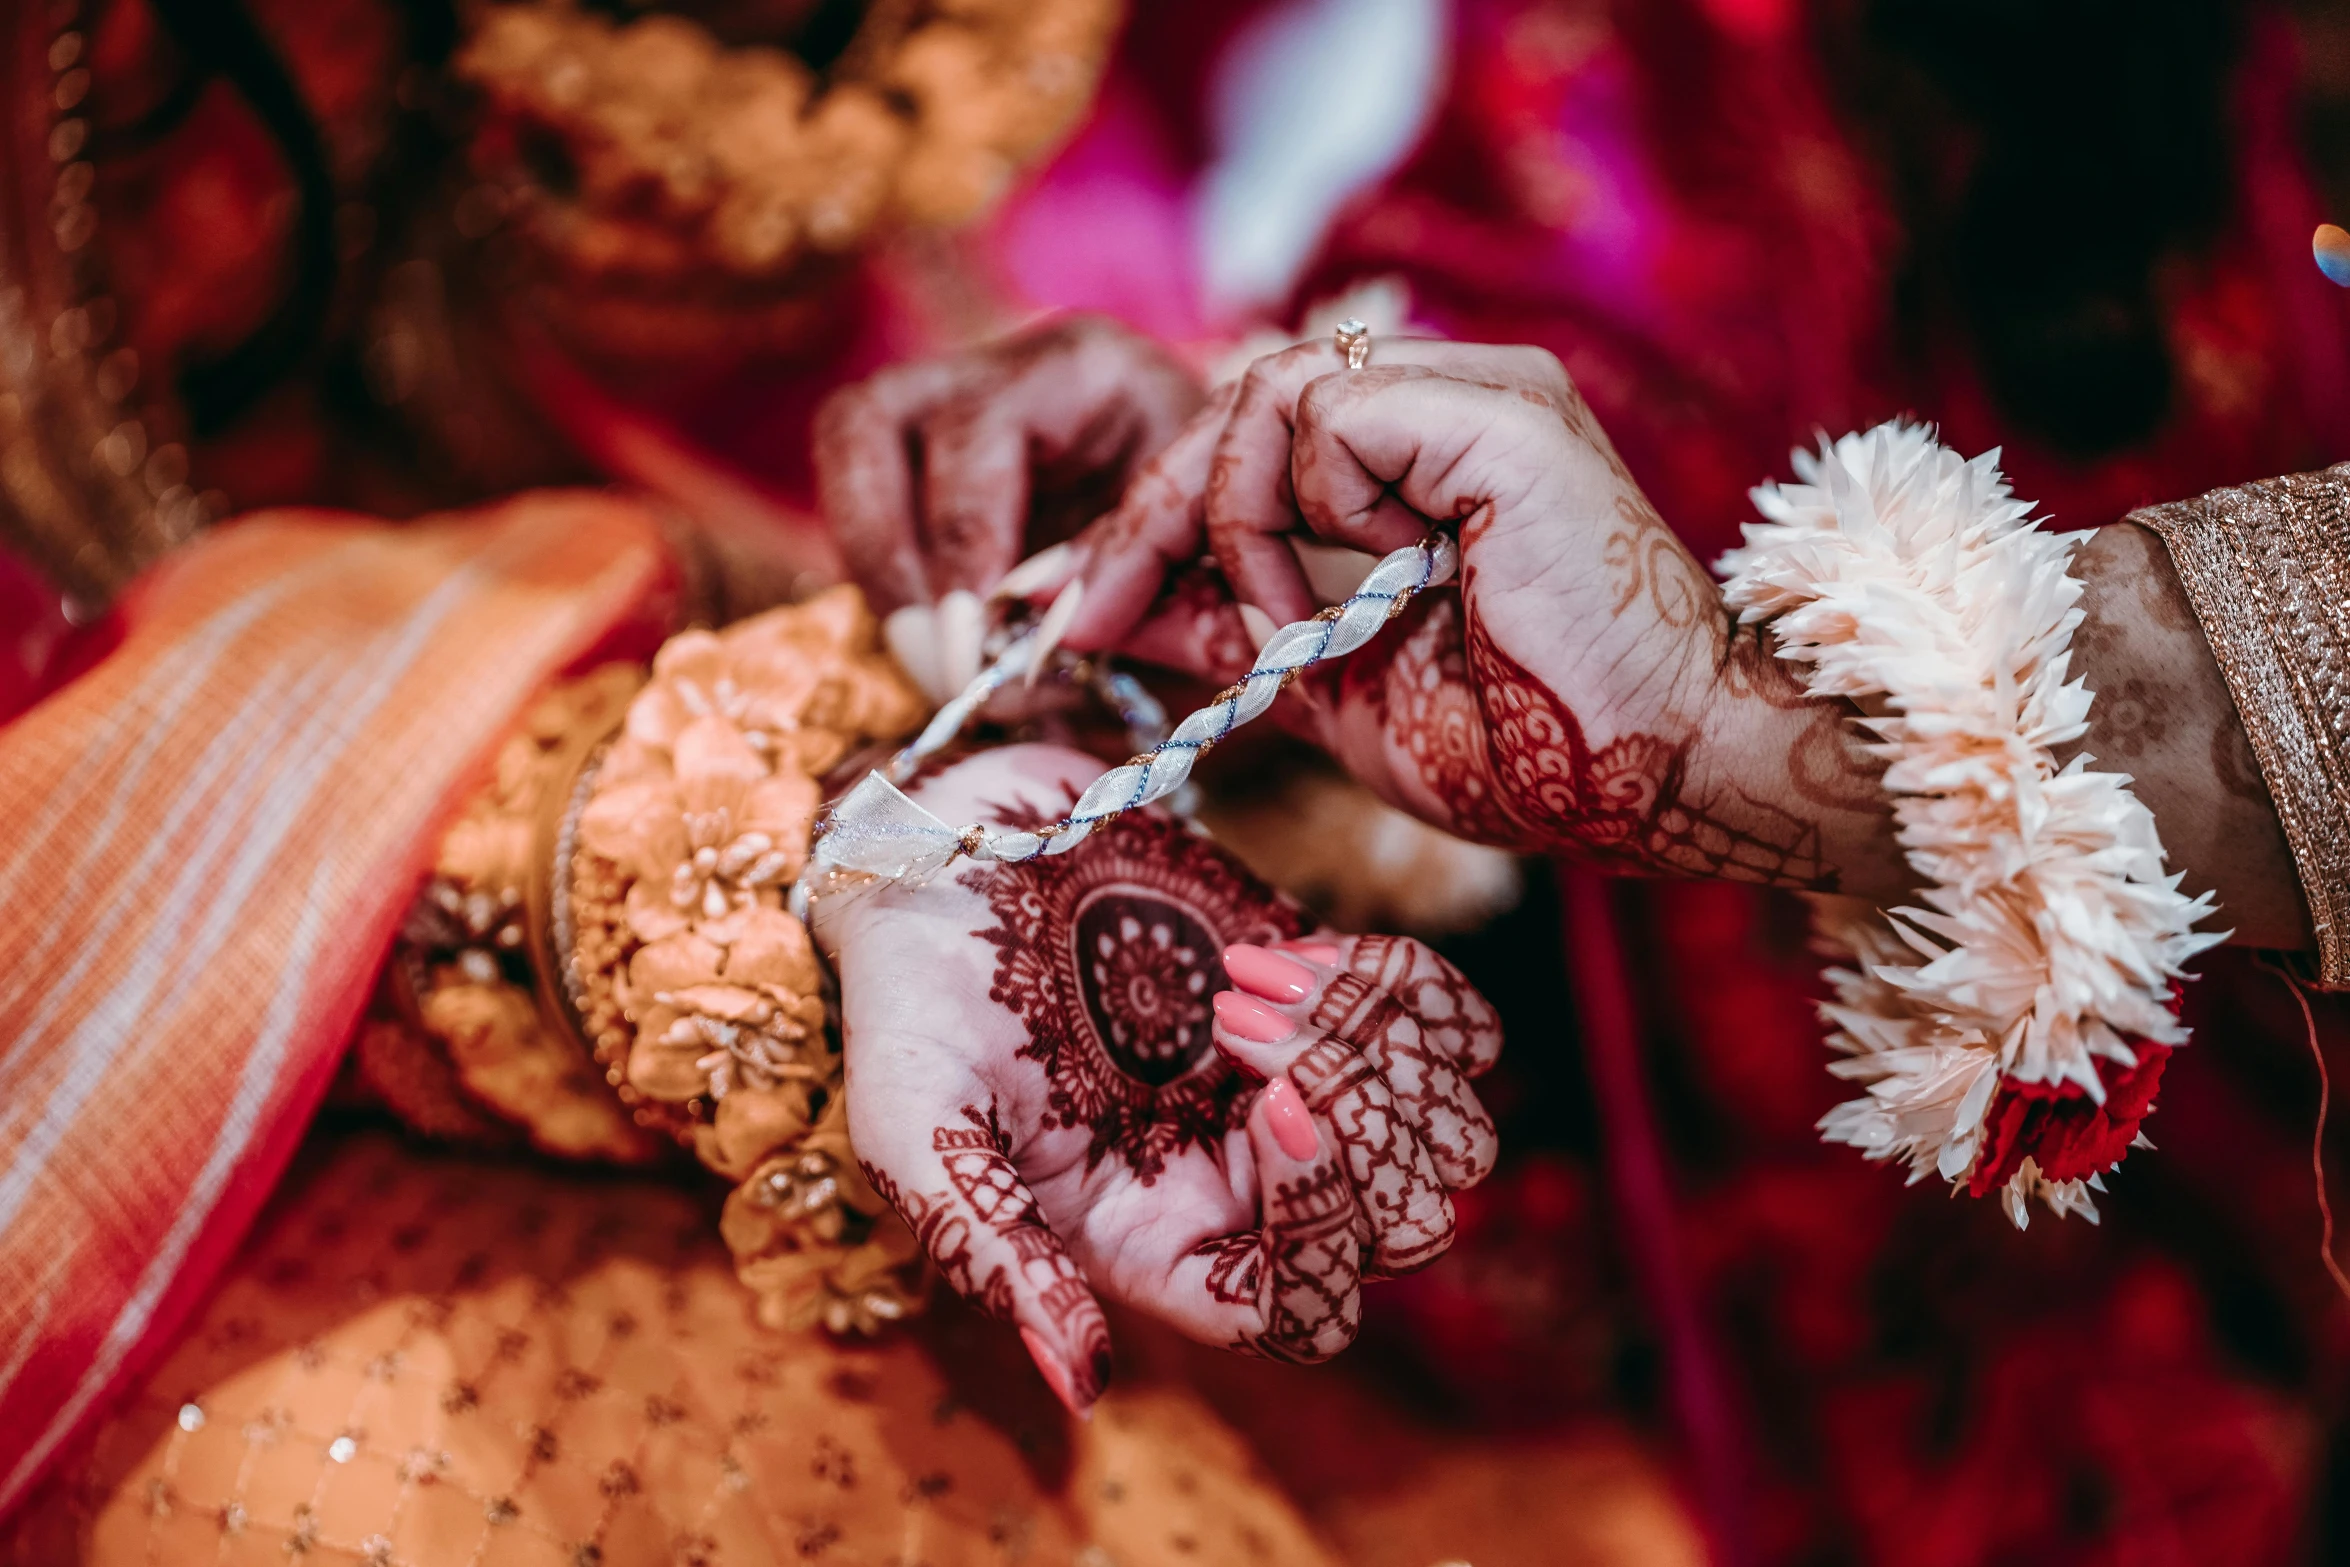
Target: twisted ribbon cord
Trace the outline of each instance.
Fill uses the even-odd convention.
[[[961,856],[1014,863],[1070,851],[1099,824],[1176,792],[1187,782],[1197,758],[1240,726],[1260,716],[1299,673],[1361,648],[1419,592],[1450,580],[1458,569],[1458,545],[1441,532],[1382,558],[1350,597],[1314,617],[1280,628],[1266,641],[1248,673],[1143,753],[1105,773],[1085,790],[1066,817],[1036,830],[1011,831],[978,824],[952,827],[908,798],[898,787],[924,759],[950,742],[994,693],[1026,672],[1033,658],[1034,628],[1019,636],[882,771],[869,773],[821,824],[796,899],[818,879],[840,869],[894,880],[923,878]]]

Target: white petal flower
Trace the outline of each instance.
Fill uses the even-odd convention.
[[[2214,908],[2209,895],[2187,900],[2168,873],[2154,819],[2118,775],[2055,764],[2050,750],[2085,735],[2093,696],[2069,671],[2069,640],[2083,616],[2069,562],[2077,540],[2040,531],[1999,473],[1996,450],[1968,461],[1938,443],[1929,428],[1895,421],[1794,456],[1799,482],[1751,492],[1761,518],[1723,559],[1726,600],[1746,624],[1769,620],[1782,657],[1804,667],[1812,694],[1866,698],[1903,851],[1928,884],[1917,907],[1883,917],[1848,900],[1820,900],[1823,944],[1856,961],[1828,973],[1836,998],[1822,1008],[1841,1058],[1831,1070],[1867,1090],[1820,1122],[1825,1138],[1954,1182],[1981,1158],[1984,1123],[2002,1083],[2072,1085],[2101,1105],[2107,1093],[2098,1062],[2137,1066],[2130,1038],[2175,1046],[2187,1037],[2167,1003],[2190,958],[2225,938],[2191,929]],[[2028,1156],[2000,1194],[2019,1229],[2033,1201],[2096,1220],[2088,1181],[2049,1179]]]

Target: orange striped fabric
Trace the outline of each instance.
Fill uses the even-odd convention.
[[[315,512],[260,515],[213,534],[168,560],[134,591],[122,645],[97,667],[0,732],[0,1510],[8,1509],[201,1293],[268,1191],[327,1081],[454,795],[537,685],[629,620],[670,577],[657,521],[632,502],[557,492],[526,497],[486,513],[388,527]]]

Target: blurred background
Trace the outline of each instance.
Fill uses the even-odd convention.
[[[2311,263],[2312,229],[2350,218],[2350,5],[2331,0],[1037,0],[713,0],[663,7],[382,0],[12,0],[5,8],[0,277],[0,719],[103,650],[112,598],[174,543],[241,510],[299,503],[401,517],[549,483],[613,480],[657,494],[712,538],[717,601],[737,610],[831,579],[839,564],[813,508],[807,421],[826,391],[893,360],[962,346],[1056,310],[1099,310],[1166,340],[1203,373],[1337,314],[1556,351],[1667,518],[1704,557],[1733,541],[1750,484],[1786,472],[1789,447],[1908,411],[1965,453],[1999,445],[2016,487],[2067,528],[2111,523],[2138,505],[2350,458],[2350,298]],[[1270,875],[1361,922],[1431,931],[1507,1014],[1502,1173],[1462,1202],[1463,1242],[1440,1267],[1377,1292],[1361,1349],[1268,1403],[1265,1377],[1167,1346],[1348,1560],[1421,1567],[1468,1537],[1479,1561],[1952,1566],[2350,1562],[2350,1311],[2317,1261],[2316,1071],[2290,994],[2226,954],[2190,998],[2197,1034],[2099,1224],[2008,1221],[1817,1143],[1811,1124],[1831,1104],[1800,908],[1741,888],[1607,886],[1567,871],[1404,856],[1376,877],[1298,860],[1285,821],[1354,822],[1299,758],[1272,792],[1225,780],[1230,837]],[[1022,15],[1018,57],[922,45],[927,17]]]

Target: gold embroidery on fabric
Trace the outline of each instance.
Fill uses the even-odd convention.
[[[2279,478],[2142,510],[2131,517],[2163,538],[2232,695],[2294,858],[2318,945],[2315,978],[2325,989],[2350,989],[2350,463],[2317,473]]]

